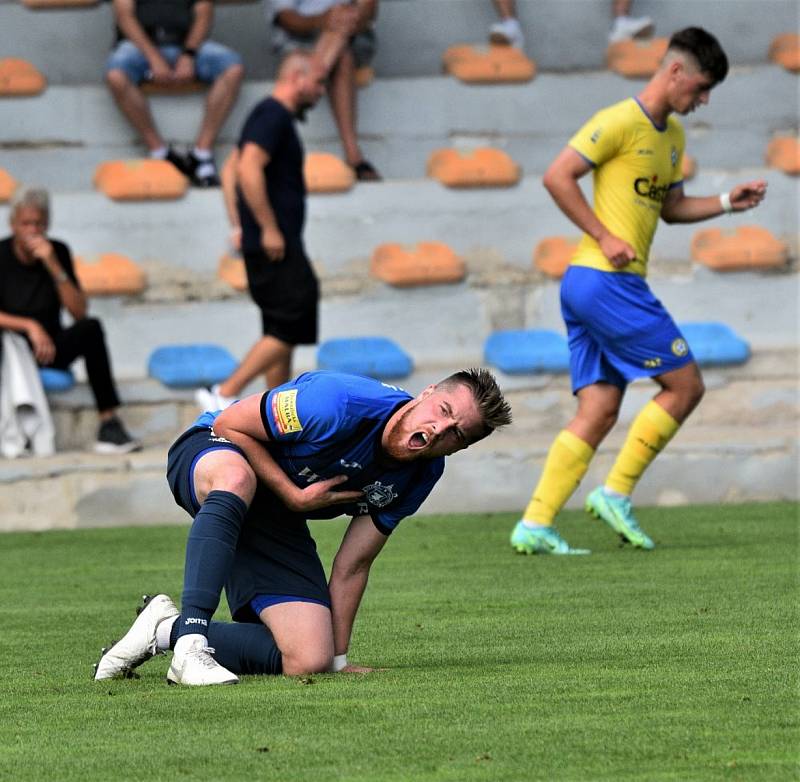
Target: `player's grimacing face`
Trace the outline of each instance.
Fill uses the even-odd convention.
[[[449,455],[465,448],[478,439],[483,432],[483,421],[471,391],[466,386],[457,385],[451,388],[438,388],[430,386],[411,402],[391,428],[387,427],[384,447],[388,455],[397,460],[405,461]]]

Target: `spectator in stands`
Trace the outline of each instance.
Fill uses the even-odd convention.
[[[330,68],[329,97],[334,118],[338,128],[346,161],[353,169],[359,181],[376,181],[382,178],[372,164],[364,157],[357,138],[357,96],[356,69],[370,63],[375,51],[375,35],[372,25],[377,13],[378,0],[354,0],[350,2],[338,2],[334,0],[270,0],[268,7],[268,20],[273,30],[273,46],[276,52],[285,54],[294,49],[316,49],[326,69]],[[322,45],[326,37],[334,43],[330,47]]]
[[[303,148],[293,121],[315,105],[325,91],[325,70],[317,58],[297,49],[282,60],[271,95],[256,105],[245,122],[238,147],[226,164],[226,180],[229,168],[234,169],[241,251],[245,262],[250,294],[261,311],[263,335],[250,350],[235,372],[221,384],[197,391],[196,400],[203,409],[215,410],[227,407],[257,375],[264,372],[267,388],[274,388],[290,378],[292,356],[295,345],[316,343],[317,336],[318,283],[305,251],[302,235],[305,218],[305,185],[303,169]]]
[[[10,219],[12,235],[0,241],[0,328],[16,331],[26,338],[39,365],[66,370],[79,356],[84,358],[89,382],[99,415],[100,425],[94,449],[100,453],[125,453],[140,449],[141,445],[129,435],[116,413],[120,403],[114,381],[102,326],[98,320],[87,316],[87,300],[77,281],[68,245],[47,236],[50,212],[48,191],[36,189],[20,189],[12,201]],[[64,308],[74,320],[73,326],[64,327],[60,320]]]
[[[515,0],[493,0],[499,20],[491,25],[489,39],[492,44],[510,45],[520,49],[524,48],[525,43],[523,31],[517,16]],[[649,17],[630,17],[632,0],[612,0],[612,9],[613,21],[609,37],[609,43],[651,35],[654,29],[652,21]]]
[[[229,48],[207,39],[213,20],[213,0],[113,0],[117,29],[117,42],[106,64],[106,79],[119,108],[142,137],[152,158],[169,160],[198,187],[219,186],[219,179],[213,155],[213,146],[219,131],[237,97],[244,74],[241,57]],[[168,87],[186,85],[196,80],[211,84],[206,101],[206,110],[193,148],[185,156],[167,145],[157,129],[141,86],[145,82]]]

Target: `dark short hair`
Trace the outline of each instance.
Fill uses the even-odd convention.
[[[716,38],[704,29],[697,27],[688,27],[674,33],[669,41],[668,50],[676,50],[691,55],[697,63],[701,71],[711,77],[716,85],[724,80],[728,72],[728,60],[724,51]]]
[[[456,372],[438,383],[437,388],[451,388],[457,385],[466,386],[471,392],[482,418],[484,428],[478,440],[487,436],[496,429],[512,423],[512,417],[510,405],[504,398],[493,375],[484,368],[471,368]]]

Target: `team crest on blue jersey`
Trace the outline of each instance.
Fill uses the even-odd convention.
[[[677,338],[672,342],[671,347],[673,354],[679,357],[682,357],[688,354],[689,349],[686,341],[682,338]]]
[[[670,154],[671,164],[674,168],[678,161],[678,152],[676,147],[672,145]]]
[[[393,484],[383,485],[379,480],[374,483],[364,487],[363,490],[366,500],[372,505],[379,507],[384,507],[393,501],[397,496],[393,489]]]

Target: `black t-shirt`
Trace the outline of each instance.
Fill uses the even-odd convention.
[[[50,273],[42,263],[23,264],[14,253],[12,236],[0,241],[0,311],[11,315],[32,318],[39,322],[52,338],[62,330],[60,318],[61,304],[56,285]],[[60,265],[75,285],[78,286],[70,251],[66,244],[56,240],[50,239]]]
[[[267,185],[267,197],[287,246],[302,246],[302,234],[305,217],[305,202],[306,190],[303,172],[303,150],[302,143],[295,128],[293,116],[285,106],[272,97],[268,97],[255,106],[245,122],[239,141],[240,151],[248,141],[255,143],[269,154],[270,160],[264,169]],[[237,203],[242,229],[242,249],[244,253],[258,252],[261,248],[261,230],[240,192],[237,188]]]
[[[135,12],[137,19],[144,29],[150,39],[158,46],[171,45],[182,45],[190,29],[194,19],[193,6],[197,0],[135,0]],[[124,40],[124,35],[117,28],[117,40]]]

